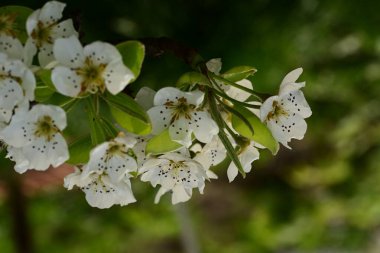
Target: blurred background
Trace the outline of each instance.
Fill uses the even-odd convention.
[[[235,65],[253,65],[259,70],[252,80],[255,89],[261,93],[275,94],[282,79],[289,71],[301,66],[305,69],[301,79],[307,82],[304,93],[313,111],[312,117],[307,119],[308,131],[303,141],[292,141],[292,151],[282,148],[275,158],[267,151],[261,153],[261,160],[253,162],[253,169],[244,180],[240,176],[230,185],[224,169],[218,170],[219,179],[206,184],[204,196],[194,191],[194,197],[185,205],[172,206],[167,195],[158,205],[152,204],[156,190],[149,185],[135,182],[132,187],[139,202],[128,206],[100,210],[89,207],[81,190],[65,191],[62,176],[68,173],[68,167],[43,173],[29,172],[19,177],[14,171],[0,173],[0,253],[19,252],[16,245],[23,244],[38,253],[93,253],[112,252],[119,253],[140,252],[187,253],[191,252],[226,253],[275,252],[281,253],[322,252],[380,252],[380,29],[380,1],[312,0],[259,0],[255,1],[233,0],[175,0],[171,1],[127,0],[99,0],[94,1],[68,1],[64,17],[73,17],[81,26],[84,43],[99,40],[119,42],[124,40],[163,36],[172,38],[198,50],[204,58],[222,57],[224,71]],[[183,72],[191,69],[171,54],[156,58],[146,57],[141,76],[129,89],[133,93],[141,86],[157,87],[172,85]],[[0,5],[25,5],[35,9],[41,7],[45,1],[2,0]]]

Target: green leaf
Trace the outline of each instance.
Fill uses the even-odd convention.
[[[21,6],[5,6],[0,8],[0,20],[4,20],[4,18],[7,18],[6,24],[6,29],[4,25],[0,27],[0,33],[15,36],[24,44],[28,37],[26,29],[26,22],[28,17],[32,14],[33,10],[29,8]],[[9,21],[9,26],[8,24]]]
[[[54,91],[56,91],[56,89],[54,85],[51,80],[51,70],[45,69],[39,69],[35,74],[37,78],[38,82],[40,82],[42,83],[49,88]]]
[[[148,135],[151,131],[151,125],[149,117],[146,112],[135,100],[123,93],[119,93],[119,94],[115,96],[109,94],[104,97],[110,108],[111,113],[114,119],[118,124],[129,132],[141,135]]]
[[[133,72],[135,76],[133,80],[137,79],[140,73],[145,54],[145,47],[141,42],[137,41],[127,41],[122,43],[121,43],[116,46],[122,56],[123,59],[123,63]]]
[[[81,138],[79,139],[70,144],[69,147],[70,159],[66,162],[73,165],[79,164],[83,164],[88,162],[90,154],[92,147],[91,137],[89,136],[85,136],[87,137]]]
[[[170,139],[169,131],[168,129],[157,135],[155,136],[148,141],[146,147],[146,154],[151,154],[156,155],[173,151],[177,150],[184,146]]]
[[[46,86],[38,86],[38,84],[34,92],[35,94],[35,101],[39,102],[41,103],[46,101],[49,100],[54,93],[55,92]]]
[[[106,141],[106,136],[100,123],[101,123],[98,116],[93,99],[93,97],[90,97],[86,98],[87,105],[86,103],[86,109],[88,117],[88,121],[91,135],[91,139],[93,146],[95,146],[105,141]]]
[[[235,105],[234,108],[237,111],[246,119],[254,130],[254,134],[247,125],[245,121],[241,120],[241,118],[233,114],[232,117],[232,125],[236,131],[240,133],[241,135],[254,141],[264,146],[270,150],[274,154],[276,154],[279,148],[279,144],[273,137],[270,131],[265,124],[261,122],[261,121],[256,115],[246,108],[242,107],[238,105]]]
[[[221,116],[219,111],[217,107],[216,100],[212,93],[209,89],[207,92],[207,97],[210,107],[210,112],[212,117],[215,121],[219,127],[219,131],[218,135],[219,137],[226,149],[228,156],[236,166],[244,178],[245,176],[245,172],[239,159],[233,146],[229,140],[224,130],[226,126],[226,124]]]
[[[202,74],[198,72],[190,72],[183,74],[178,80],[176,86],[178,87],[182,87],[191,86],[197,84],[209,86],[210,84],[207,78]]]
[[[257,72],[257,69],[253,67],[249,66],[238,66],[229,70],[222,74],[222,77],[232,82],[236,82],[246,78],[252,75]]]

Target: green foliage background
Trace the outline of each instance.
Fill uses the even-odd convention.
[[[223,57],[224,69],[237,65],[253,65],[259,70],[252,79],[256,91],[275,94],[282,78],[287,72],[300,66],[305,69],[301,79],[308,81],[304,92],[313,110],[313,116],[307,120],[309,128],[304,140],[292,142],[293,150],[282,149],[275,158],[267,151],[260,161],[254,162],[254,168],[245,180],[239,178],[229,185],[224,170],[217,171],[220,179],[207,184],[204,195],[195,194],[189,205],[196,233],[203,253],[290,252],[380,252],[380,57],[379,2],[370,0],[357,2],[340,0],[327,1],[309,0],[250,1],[238,0],[154,1],[144,0],[124,1],[120,0],[67,1],[66,15],[77,17],[83,27],[83,41],[104,40],[116,43],[128,39],[167,36],[198,49],[205,58]],[[89,207],[80,191],[67,192],[64,188],[39,193],[28,200],[28,213],[37,252],[70,252],[74,253],[119,252],[183,252],[180,239],[180,229],[177,216],[167,197],[157,205],[153,205],[155,190],[148,185],[136,183],[132,185],[139,202],[123,208],[115,207],[108,210],[99,210]],[[139,81],[128,87],[132,93],[145,84],[156,88],[173,84],[188,67],[170,54],[157,58],[146,58]],[[0,252],[13,252],[10,212],[5,198],[0,198]],[[39,1],[9,1],[0,4],[16,4],[39,8],[43,3]]]

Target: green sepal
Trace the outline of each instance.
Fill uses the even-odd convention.
[[[90,154],[90,152],[93,146],[92,145],[91,137],[90,136],[86,136],[84,137],[79,139],[73,142],[69,145],[69,150],[70,158],[66,163],[72,164],[73,165],[80,164],[84,164],[88,162]]]
[[[137,41],[126,41],[116,45],[116,47],[119,51],[122,56],[123,60],[123,63],[133,72],[134,76],[133,82],[135,80],[136,80],[140,73],[143,62],[145,55],[145,47],[141,42]]]
[[[209,86],[210,84],[209,80],[202,74],[198,72],[188,72],[184,74],[178,79],[178,80],[176,84],[177,87],[182,88],[184,87],[196,85],[196,84]]]
[[[173,141],[170,136],[168,128],[161,133],[160,134],[155,136],[148,141],[145,149],[146,154],[151,154],[156,155],[165,153],[177,150],[184,146],[182,146],[182,145],[177,142]]]
[[[32,14],[33,10],[29,8],[22,6],[5,6],[0,8],[0,16],[8,16],[14,19],[12,26],[10,31],[0,30],[0,33],[3,34],[5,33],[6,35],[13,36],[17,37],[22,43],[25,43],[28,37],[28,35],[26,29],[26,22],[28,17]],[[3,29],[3,27],[0,28],[1,29]]]
[[[109,105],[110,111],[114,119],[118,124],[129,132],[134,133],[140,135],[146,135],[150,133],[152,128],[149,117],[145,110],[133,99],[127,95],[120,92],[118,95],[107,94],[104,98],[108,105]]]
[[[253,67],[249,66],[239,66],[232,68],[224,73],[223,72],[222,77],[232,82],[236,82],[247,78],[257,72],[257,69]]]
[[[244,121],[239,117],[232,113],[232,120],[231,118],[233,128],[239,133],[243,136],[252,140],[264,146],[270,150],[274,154],[276,154],[279,148],[279,144],[273,137],[271,131],[267,127],[256,115],[246,108],[235,104],[234,109],[240,113],[247,121]],[[251,126],[254,130],[254,132],[252,132],[246,123],[248,121]]]

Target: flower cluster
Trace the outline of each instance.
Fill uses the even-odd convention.
[[[264,102],[258,93],[254,93],[251,81],[247,78],[257,72],[254,68],[247,66],[236,67],[223,73],[221,59],[214,59],[199,63],[195,72],[186,73],[179,80],[176,87],[164,87],[156,91],[143,86],[133,100],[124,89],[138,77],[143,59],[144,47],[139,41],[128,41],[115,46],[106,42],[96,41],[83,46],[71,19],[61,20],[65,4],[56,1],[46,2],[42,8],[31,12],[26,18],[25,31],[26,39],[22,39],[17,30],[13,30],[15,19],[7,17],[9,12],[0,12],[0,19],[6,23],[0,27],[0,139],[7,150],[7,157],[15,163],[15,170],[21,174],[30,169],[42,170],[68,163],[75,167],[75,172],[67,176],[64,181],[65,188],[72,189],[75,185],[84,192],[88,203],[93,207],[108,208],[114,205],[126,205],[137,201],[132,191],[133,179],[148,182],[154,187],[159,186],[155,199],[156,204],[165,193],[169,193],[173,204],[189,201],[195,188],[202,194],[207,180],[219,178],[213,170],[227,164],[227,177],[231,183],[240,172],[243,176],[252,170],[252,163],[259,158],[261,151],[267,149],[276,155],[280,143],[286,147],[292,138],[303,139],[307,126],[305,120],[312,113],[301,90],[305,86],[304,82],[296,82],[302,72],[301,68],[292,71],[282,81],[278,95],[269,97]],[[78,115],[86,115],[87,121],[83,126]],[[131,63],[130,54],[136,62]]]

